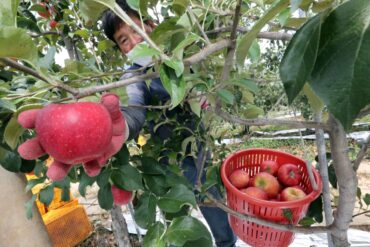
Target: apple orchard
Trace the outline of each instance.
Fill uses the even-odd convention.
[[[203,223],[181,209],[197,209],[197,203],[202,200],[225,211],[232,217],[270,227],[277,230],[303,234],[327,233],[329,246],[349,246],[348,232],[356,203],[369,206],[370,194],[359,195],[357,171],[363,159],[368,156],[369,138],[360,143],[358,151],[354,156],[349,155],[347,133],[352,130],[355,121],[370,116],[370,0],[235,0],[225,1],[153,0],[127,1],[131,8],[138,11],[144,19],[153,19],[157,26],[149,36],[124,13],[113,0],[13,0],[4,2],[0,7],[0,132],[3,140],[0,145],[0,163],[7,171],[20,174],[32,172],[38,177],[25,185],[27,192],[38,184],[45,184],[40,192],[27,202],[27,215],[32,218],[32,206],[36,198],[47,205],[54,197],[53,188],[61,188],[67,201],[71,183],[78,183],[81,196],[85,196],[86,187],[96,183],[99,188],[97,199],[101,208],[111,211],[113,217],[117,217],[118,205],[125,205],[134,200],[135,222],[148,231],[143,240],[143,246],[187,246],[190,242],[195,246],[212,246],[211,234]],[[303,162],[299,167],[294,163],[266,159],[257,164],[259,171],[252,174],[245,169],[236,169],[226,177],[235,191],[264,205],[287,205],[307,198],[317,185],[323,191],[317,195],[304,217],[293,223],[287,206],[281,221],[273,221],[234,210],[226,200],[216,200],[207,191],[214,185],[227,197],[225,178],[221,176],[222,162],[233,153],[224,146],[216,146],[216,142],[232,132],[231,127],[222,134],[215,135],[224,125],[244,129],[241,138],[248,138],[259,128],[284,126],[285,129],[310,129],[315,131],[317,164],[300,156]],[[161,113],[178,106],[187,107],[206,128],[189,131],[193,134],[184,140],[177,136],[167,143],[159,144],[148,135],[148,127],[144,126],[141,135],[146,137],[146,145],[140,145],[133,140],[121,145],[125,132],[119,105],[132,107],[127,102],[125,86],[159,77],[171,98],[165,105],[146,105],[148,119],[158,121],[158,127],[163,124],[179,124],[169,118],[161,122]],[[140,69],[124,79],[119,78],[128,72],[124,69],[131,61],[121,55],[114,45],[104,34],[100,17],[105,9],[110,9],[142,36],[147,43],[134,48],[135,58],[151,56],[156,63],[150,70]],[[198,175],[197,183],[193,187],[186,182],[178,165],[185,157],[186,150],[191,150],[190,155],[195,157],[199,143],[208,151],[213,151],[212,162],[205,170],[206,181],[201,183],[202,174]],[[275,118],[273,112],[280,106],[297,108],[305,117]],[[161,153],[170,145],[175,150],[167,154],[170,165],[164,168],[159,162]],[[156,217],[157,209],[164,214],[183,212],[164,223]],[[333,187],[338,190],[339,198],[334,212],[330,191]],[[114,232],[121,246],[130,246],[122,232]],[[69,56],[62,65],[55,60],[64,49]],[[82,111],[86,117],[75,121],[67,116]],[[205,97],[210,106],[203,110],[200,101]],[[45,161],[50,154],[55,160],[49,168]],[[328,163],[329,158],[335,172],[329,174]],[[334,175],[336,181],[335,186],[331,183]]]

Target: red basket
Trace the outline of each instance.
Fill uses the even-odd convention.
[[[287,153],[270,149],[249,149],[239,151],[231,155],[223,162],[221,170],[221,178],[226,188],[227,196],[227,203],[229,207],[238,212],[277,222],[284,224],[290,224],[289,220],[284,216],[283,209],[290,209],[292,213],[292,223],[297,224],[299,220],[304,217],[311,202],[317,198],[320,194],[322,189],[322,183],[321,178],[317,171],[313,169],[315,180],[318,186],[318,190],[314,191],[311,185],[305,163],[302,159]],[[229,177],[234,170],[241,169],[246,170],[251,177],[258,173],[260,169],[260,165],[263,160],[274,160],[280,165],[287,163],[291,163],[297,165],[302,174],[302,180],[300,185],[306,193],[306,197],[299,200],[284,202],[267,201],[254,198],[240,191],[230,183]],[[244,220],[238,218],[230,215],[229,218],[231,227],[236,235],[251,246],[278,247],[288,246],[294,240],[294,233],[292,232],[279,230]]]

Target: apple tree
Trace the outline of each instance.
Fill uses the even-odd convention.
[[[356,158],[350,161],[346,132],[350,131],[355,120],[369,114],[370,92],[370,2],[366,0],[237,0],[225,1],[153,0],[127,1],[129,5],[140,13],[144,20],[150,18],[156,21],[157,27],[149,36],[124,13],[113,0],[10,0],[0,6],[0,133],[3,140],[0,144],[0,164],[10,172],[34,172],[38,178],[28,182],[27,191],[40,182],[45,184],[38,197],[42,203],[49,204],[53,196],[53,187],[63,189],[63,198],[68,201],[70,183],[79,183],[79,191],[84,197],[86,187],[95,183],[99,186],[98,200],[101,208],[118,213],[113,205],[112,186],[129,191],[135,191],[135,219],[138,225],[149,230],[143,241],[143,246],[165,246],[169,244],[183,246],[190,242],[195,246],[212,246],[212,238],[206,227],[187,212],[201,202],[210,201],[230,214],[279,229],[305,233],[328,232],[329,243],[338,246],[348,246],[348,231],[357,197],[357,180],[356,171],[367,152],[370,140],[365,140]],[[215,139],[210,133],[220,121],[245,126],[284,125],[294,128],[314,128],[316,132],[320,172],[324,182],[323,194],[318,205],[320,211],[324,207],[326,226],[301,226],[281,225],[238,213],[211,197],[207,191],[214,184],[222,189],[219,172],[221,153],[215,154],[215,161],[206,170],[206,183],[200,184],[202,173],[198,178],[198,183],[193,187],[185,180],[178,165],[186,156],[186,150],[190,150],[190,155],[196,155],[198,142],[209,150],[214,148]],[[22,160],[16,150],[19,145],[34,136],[34,132],[23,129],[17,121],[18,115],[25,110],[41,108],[48,103],[70,103],[78,101],[98,101],[102,92],[113,92],[119,95],[123,105],[128,106],[125,86],[145,80],[148,83],[159,76],[172,99],[164,105],[149,105],[147,117],[158,122],[157,127],[168,122],[176,125],[171,141],[163,144],[149,137],[145,145],[138,145],[132,140],[117,153],[97,176],[89,177],[80,166],[74,167],[63,181],[53,182],[46,177],[46,156],[30,161]],[[132,62],[122,57],[113,43],[104,36],[99,18],[105,9],[110,9],[142,36],[147,43],[134,48],[134,57],[152,56],[156,64],[143,75],[143,70],[128,73],[124,67]],[[315,120],[293,120],[268,118],[264,108],[259,106],[255,97],[264,83],[269,83],[272,75],[283,86],[289,103],[294,104],[296,98],[304,95],[308,100],[305,106],[314,112]],[[181,125],[170,118],[161,119],[162,112],[179,106],[186,108],[197,116],[196,121],[204,123],[206,131],[202,128],[193,130],[190,138],[181,139]],[[324,136],[324,132],[330,135],[330,150],[339,192],[339,202],[336,211],[332,213]],[[268,44],[266,40],[280,41],[283,56],[276,56],[274,62],[279,68],[279,74],[269,71],[272,59],[264,58],[264,50]],[[164,152],[171,165],[164,167],[158,162]],[[56,59],[63,50],[69,54],[63,63],[57,63]],[[207,110],[202,110],[200,100],[205,96],[210,106]],[[369,205],[369,194],[359,198]],[[163,214],[162,220],[156,217],[157,208]],[[144,126],[143,133],[146,137],[148,126]],[[316,221],[308,219],[310,225]]]

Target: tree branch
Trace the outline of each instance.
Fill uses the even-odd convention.
[[[367,140],[365,142],[362,146],[354,162],[353,163],[353,167],[354,171],[357,171],[359,167],[361,162],[367,153],[367,151],[370,146],[370,136],[368,136]]]
[[[256,36],[259,38],[263,39],[276,40],[280,40],[287,41],[291,39],[293,35],[291,34],[280,32],[261,32]],[[206,32],[206,34],[216,34],[226,32],[230,32],[232,29],[232,27],[228,26],[230,27],[223,27],[212,30]],[[241,33],[245,33],[251,31],[247,28],[243,27],[239,27],[238,26],[237,31]]]
[[[192,64],[198,63],[206,59],[207,59],[208,56],[225,48],[231,46],[231,41],[225,39],[206,46],[205,48],[201,50],[197,53],[183,60],[185,66],[188,66]]]
[[[46,32],[38,33],[30,32],[29,35],[33,38],[35,38],[47,35],[58,35],[62,34],[57,31],[48,31]]]
[[[331,230],[331,226],[322,226],[308,227],[310,228],[304,227],[300,227],[292,225],[284,225],[255,217],[240,213],[230,208],[213,197],[209,192],[205,192],[206,196],[218,207],[225,211],[227,213],[234,216],[239,218],[245,220],[262,225],[274,228],[275,229],[286,231],[290,231],[292,232],[306,234],[321,233],[330,232]]]
[[[17,70],[33,76],[36,78],[48,83],[49,84],[58,88],[64,89],[66,91],[71,93],[72,94],[76,94],[77,91],[78,90],[62,83],[50,80],[49,78],[45,77],[34,70],[19,63],[12,60],[13,59],[5,58],[0,58],[0,62],[1,61],[5,64]]]

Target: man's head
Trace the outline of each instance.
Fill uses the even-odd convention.
[[[130,27],[119,18],[116,14],[109,10],[105,12],[102,19],[103,21],[103,28],[105,33],[107,37],[116,43],[122,53],[126,54],[134,48],[135,46],[143,41],[143,38]],[[116,0],[117,4],[126,12],[137,25],[141,27],[141,23],[139,14],[135,11],[131,9],[128,5],[125,0]],[[153,22],[149,20],[144,23],[145,32],[149,33],[153,30],[154,26]]]

